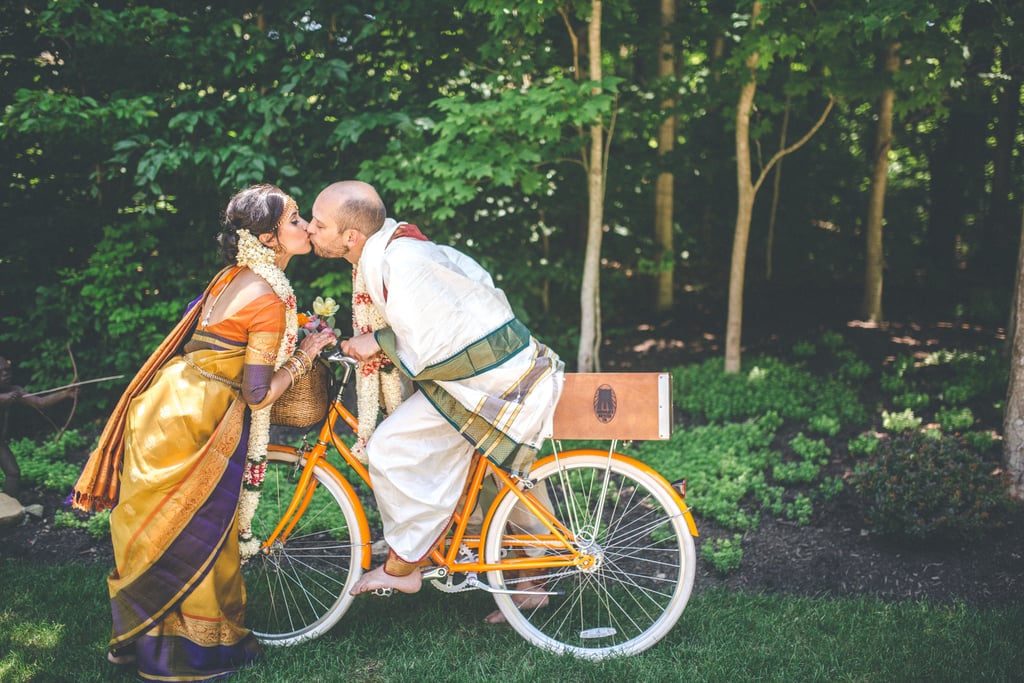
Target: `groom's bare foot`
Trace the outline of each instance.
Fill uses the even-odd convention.
[[[406,593],[415,593],[420,590],[422,583],[421,572],[417,569],[405,576],[394,576],[386,573],[382,565],[363,575],[350,591],[351,596],[379,589],[391,589]]]
[[[528,591],[536,591],[536,595],[518,594],[512,595],[513,602],[521,609],[535,609],[545,607],[549,602],[549,596],[541,592],[544,584],[536,582],[530,581],[519,585],[516,589]],[[492,624],[504,623],[506,620],[505,615],[499,610],[495,610],[485,617],[486,622]]]

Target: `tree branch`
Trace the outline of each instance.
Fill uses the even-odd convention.
[[[753,186],[753,190],[756,195],[758,189],[763,182],[774,165],[784,156],[803,146],[818,130],[823,125],[836,101],[835,96],[831,96],[828,103],[818,120],[804,136],[788,147],[780,150],[772,157],[768,163],[762,170]]]

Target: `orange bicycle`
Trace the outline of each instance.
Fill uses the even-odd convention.
[[[448,531],[429,556],[429,565],[422,568],[424,580],[445,593],[481,590],[491,593],[508,623],[528,641],[547,650],[593,659],[642,652],[663,638],[681,617],[694,582],[696,525],[680,491],[651,468],[610,448],[559,451],[560,443],[553,439],[554,453],[538,461],[527,475],[512,475],[479,455],[472,466],[463,497]],[[315,444],[298,447],[270,444],[266,476],[252,531],[263,540],[261,551],[243,565],[248,599],[246,622],[264,644],[290,645],[322,635],[339,621],[354,600],[348,591],[371,563],[371,534],[363,504],[349,480],[327,458],[332,445],[355,474],[370,486],[369,472],[338,435],[339,430],[354,433],[358,421],[341,401],[357,362],[336,351],[325,359],[344,368],[343,375]],[[471,513],[479,506],[483,522],[471,521]],[[494,488],[490,482],[498,484],[493,500],[481,491]]]

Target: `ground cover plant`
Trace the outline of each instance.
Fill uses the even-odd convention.
[[[743,409],[712,420],[698,399],[719,392],[716,359],[697,358],[673,363],[677,399],[698,409],[677,412],[675,435],[669,441],[621,444],[622,449],[650,463],[671,479],[685,476],[701,536],[696,591],[682,619],[661,645],[628,661],[597,664],[559,661],[525,644],[511,632],[480,624],[493,603],[484,595],[445,597],[430,589],[413,598],[359,602],[330,635],[298,648],[269,651],[266,665],[245,674],[238,680],[409,680],[444,671],[449,681],[499,675],[512,681],[557,678],[598,681],[629,676],[634,680],[678,680],[681,671],[700,680],[831,679],[1005,680],[1012,677],[1021,642],[1011,625],[1022,619],[1024,572],[1018,551],[1024,542],[1024,517],[1016,507],[957,517],[974,521],[971,530],[953,534],[939,526],[919,535],[900,510],[880,510],[884,518],[899,522],[897,531],[873,519],[870,497],[858,491],[857,478],[895,453],[947,452],[949,462],[992,463],[998,459],[998,372],[983,383],[959,360],[934,364],[930,359],[986,358],[996,349],[906,354],[871,348],[862,335],[839,329],[783,343],[754,355],[740,377],[752,386]],[[0,608],[0,678],[4,680],[106,680],[110,675],[102,659],[106,613],[104,575],[112,563],[102,520],[58,511],[66,491],[47,490],[40,479],[28,486],[24,503],[43,502],[46,518],[0,532],[0,578],[19,599]],[[927,408],[912,412],[918,426],[897,425],[884,417],[906,412],[894,399],[909,389],[881,385],[903,362],[902,383],[928,398]],[[618,368],[645,370],[664,366],[664,358],[617,355]],[[46,456],[50,463],[80,463],[89,444]],[[956,401],[945,400],[950,387],[975,386]],[[978,478],[993,485],[988,468],[974,467]],[[81,594],[76,602],[66,596],[73,584]],[[844,370],[864,364],[871,372]],[[394,633],[398,644],[383,644]]]

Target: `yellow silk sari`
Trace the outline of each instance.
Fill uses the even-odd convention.
[[[183,355],[173,357],[158,370],[148,388],[129,403],[124,434],[124,459],[118,503],[110,515],[115,567],[108,580],[113,620],[111,647],[123,652],[134,648],[141,678],[163,681],[198,681],[221,677],[259,658],[259,646],[244,625],[245,589],[241,573],[237,532],[237,511],[248,438],[248,411],[240,390],[252,375],[267,379],[284,329],[284,305],[270,293],[251,302],[231,318],[195,332]]]

